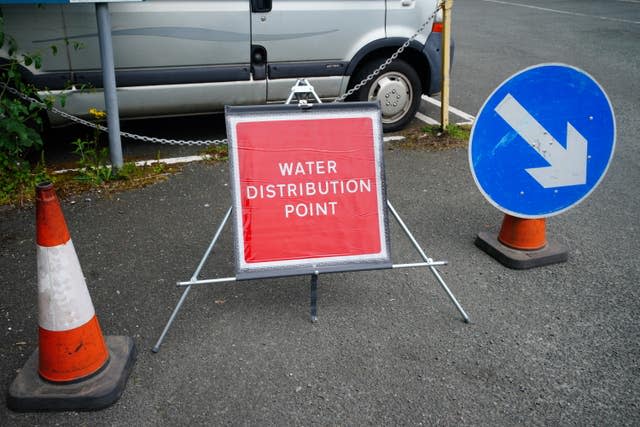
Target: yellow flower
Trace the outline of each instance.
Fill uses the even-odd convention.
[[[99,120],[104,119],[107,117],[107,113],[103,111],[101,111],[95,108],[90,108],[89,111],[89,115],[93,118]]]

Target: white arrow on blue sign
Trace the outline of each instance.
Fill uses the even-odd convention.
[[[541,64],[520,71],[501,84],[488,98],[479,112],[471,133],[469,149],[469,161],[474,179],[480,190],[490,203],[505,213],[522,218],[543,218],[561,213],[585,199],[601,181],[607,170],[614,152],[616,133],[615,117],[609,99],[599,84],[584,71],[564,64]]]

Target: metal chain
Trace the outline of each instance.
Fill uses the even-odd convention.
[[[80,118],[67,113],[54,107],[50,107],[45,103],[38,99],[29,96],[20,92],[14,88],[9,86],[3,82],[0,82],[0,85],[3,89],[29,103],[34,104],[41,108],[46,109],[71,121],[77,123],[98,129],[102,131],[107,131],[106,127],[96,124]]]
[[[369,75],[340,97],[336,98],[333,102],[342,102],[348,97],[359,90],[381,72],[390,64],[409,46],[434,18],[444,3],[444,0],[439,2],[435,10],[410,38],[406,40],[404,44],[383,63]],[[48,105],[40,100],[24,94],[0,81],[0,87],[23,100],[36,105],[64,118],[72,122],[96,129],[103,132],[108,132],[108,128],[65,112],[55,107]],[[206,140],[178,140],[144,136],[122,131],[120,136],[139,141],[171,145],[191,146],[212,145],[222,145],[227,144],[228,139]]]
[[[195,146],[220,145],[224,145],[228,143],[228,139],[206,140],[183,140],[169,139],[153,137],[144,136],[130,133],[126,132],[121,132],[121,135],[128,138],[145,142],[172,145]]]
[[[77,117],[55,107],[48,105],[40,100],[24,94],[0,81],[1,86],[10,93],[30,103],[34,104],[66,119],[72,122],[86,126],[104,132],[108,132],[108,127]],[[146,142],[170,145],[196,146],[215,145],[222,145],[227,143],[227,139],[211,140],[178,140],[144,136],[126,132],[121,132],[121,136],[135,140]]]

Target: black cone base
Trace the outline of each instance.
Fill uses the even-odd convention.
[[[557,263],[566,262],[568,259],[568,251],[564,246],[549,241],[546,246],[538,250],[517,250],[504,245],[497,239],[498,233],[479,232],[474,244],[504,265],[513,269],[528,269]]]
[[[106,336],[105,340],[109,351],[109,360],[106,367],[96,374],[85,379],[70,383],[52,383],[41,378],[38,373],[38,349],[32,354],[10,387],[7,399],[7,405],[10,409],[21,412],[34,411],[63,411],[96,410],[105,408],[116,402],[122,394],[136,358],[136,349],[132,338],[124,336]]]

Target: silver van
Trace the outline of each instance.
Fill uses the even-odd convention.
[[[249,0],[185,1],[148,0],[141,2],[110,3],[110,8],[120,115],[124,118],[198,114],[221,111],[225,105],[260,104],[285,101],[297,78],[307,78],[321,98],[328,100],[338,97],[366,77],[410,37],[436,10],[438,0]],[[6,32],[14,37],[22,51],[43,54],[42,69],[24,69],[26,78],[40,89],[65,94],[64,111],[86,117],[89,108],[104,109],[100,58],[94,4],[2,6]],[[351,97],[355,100],[377,100],[381,101],[384,129],[389,131],[401,128],[411,120],[419,106],[421,94],[432,94],[439,91],[441,70],[439,19],[438,15],[394,62]],[[52,125],[59,124],[60,118],[51,116]],[[0,50],[0,60],[8,54]]]

